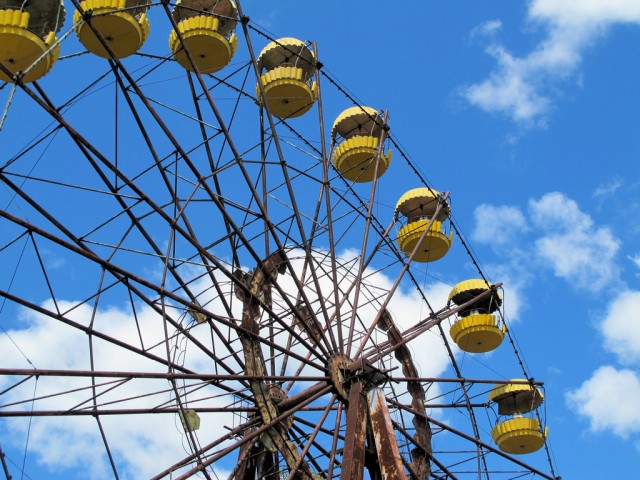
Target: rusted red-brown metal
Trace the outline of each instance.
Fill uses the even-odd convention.
[[[387,134],[388,128],[383,128],[380,132],[378,148],[374,163],[374,173],[371,185],[371,192],[367,209],[366,221],[364,230],[360,255],[358,272],[355,281],[354,304],[358,306],[358,301],[362,282],[362,278],[365,271],[365,257],[373,215],[372,215],[374,203],[376,196],[379,164],[381,158],[384,154],[384,144]],[[353,309],[351,316],[349,325],[348,338],[353,338],[354,330],[356,323],[356,315],[357,309]],[[384,111],[383,126],[387,127],[388,111]],[[346,355],[350,355],[351,352],[352,342],[347,343]],[[355,355],[359,356],[360,352]]]
[[[224,374],[169,372],[116,371],[69,370],[51,369],[30,369],[0,368],[0,376],[21,376],[36,377],[45,376],[78,377],[113,378],[130,379],[171,379],[187,381],[192,380],[197,380],[211,382],[218,382],[224,380],[248,380],[254,377],[242,374]],[[297,377],[290,375],[267,375],[262,379],[274,382],[292,380]],[[505,383],[517,383],[529,384],[529,381],[505,380],[483,380],[482,382],[490,384]],[[322,376],[305,376],[305,381],[322,381],[326,383],[331,378]],[[464,381],[473,382],[473,380],[459,379],[450,379],[456,382]],[[534,385],[542,385],[542,382],[535,382]]]
[[[247,295],[242,289],[235,289],[235,296],[243,302],[242,328],[255,335],[240,334],[245,360],[245,371],[247,375],[254,377],[249,383],[257,407],[264,424],[269,424],[279,415],[275,397],[271,395],[271,386],[263,379],[268,375],[260,341],[256,337],[259,333],[260,301],[271,309],[271,283],[276,280],[278,273],[283,273],[286,259],[280,250],[267,257],[251,274],[237,271],[233,274],[238,281],[246,286],[251,295]],[[252,457],[248,456],[245,465],[241,466],[243,472],[259,472],[260,467],[268,469],[274,462],[264,457],[278,452],[284,459],[290,469],[298,472],[297,478],[304,480],[313,478],[313,474],[307,463],[299,458],[298,450],[289,437],[288,431],[292,421],[288,418],[283,422],[279,422],[260,436],[258,456],[264,461],[249,465]],[[284,391],[282,396],[278,396],[278,403],[284,402]]]
[[[344,401],[348,401],[348,388],[346,384],[347,380],[347,374],[350,370],[352,361],[344,354],[335,354],[327,360],[327,368],[329,376],[334,387],[340,398]]]
[[[298,305],[296,309],[298,316],[294,317],[294,326],[298,327],[304,335],[305,333],[313,339],[316,343],[320,342],[323,336],[323,332],[322,327],[313,314],[311,309],[306,305]]]
[[[432,456],[432,433],[428,421],[422,416],[414,415],[412,422],[415,428],[415,433],[413,437],[416,447],[412,452],[412,460],[411,467],[418,479],[426,479],[430,478],[431,470],[429,460]],[[403,376],[409,378],[418,377],[418,373],[408,348],[402,341],[402,334],[395,324],[389,312],[385,310],[381,315],[380,324],[382,328],[386,330],[390,345],[399,347],[395,350],[395,357],[401,363]],[[425,395],[421,381],[407,381],[407,389],[411,397],[411,409],[425,414]]]
[[[344,442],[343,459],[340,480],[363,480],[365,457],[365,445],[368,416],[368,403],[362,382],[357,381],[352,385],[349,391],[349,401],[347,409],[347,413],[346,434]]]
[[[256,471],[256,462],[255,460],[256,454],[255,450],[262,447],[260,443],[256,442],[248,442],[241,446],[238,458],[238,462],[232,474],[234,479],[243,480],[255,479]],[[243,435],[247,435],[251,430],[246,430]]]
[[[383,393],[379,388],[374,388],[368,392],[370,421],[380,469],[383,480],[406,480],[406,476],[390,416]]]

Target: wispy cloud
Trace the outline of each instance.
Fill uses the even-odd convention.
[[[617,280],[618,268],[615,258],[620,247],[620,241],[616,238],[608,227],[596,227],[590,216],[580,210],[576,202],[559,192],[545,194],[540,200],[532,200],[529,204],[530,215],[534,224],[542,234],[535,242],[535,251],[539,258],[554,271],[555,275],[580,288],[592,291],[599,291],[609,284]]]
[[[475,226],[471,237],[476,241],[482,243],[503,245],[512,242],[519,233],[528,229],[526,221],[522,212],[518,207],[505,205],[497,206],[486,204],[481,204],[474,211]]]
[[[474,213],[475,223],[472,237],[476,242],[488,244],[510,257],[510,268],[514,271],[529,271],[533,266],[551,269],[556,276],[565,280],[573,287],[592,292],[602,291],[608,285],[617,285],[619,273],[617,258],[620,242],[607,226],[597,226],[589,214],[583,212],[574,200],[559,192],[550,192],[537,199],[530,199],[526,213],[518,207],[505,205],[497,206],[484,204],[477,207]]]
[[[624,181],[619,178],[614,178],[605,183],[598,186],[594,191],[593,196],[600,199],[605,199],[613,195],[624,185]]]
[[[471,31],[470,38],[483,37],[494,35],[502,29],[502,22],[499,20],[490,20],[480,24]]]
[[[591,0],[587,1],[553,0],[532,0],[529,5],[527,22],[543,29],[545,37],[528,55],[516,56],[491,35],[485,51],[496,60],[496,66],[486,79],[462,88],[461,94],[469,103],[490,113],[503,115],[515,122],[527,125],[544,125],[553,104],[553,88],[557,87],[559,82],[575,77],[585,51],[613,25],[625,23],[640,24],[640,3],[636,0]],[[486,28],[482,25],[497,25],[496,20],[482,24],[471,32],[475,37],[480,32],[495,34],[497,29]]]

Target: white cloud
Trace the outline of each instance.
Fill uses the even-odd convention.
[[[529,79],[531,67],[528,62],[513,56],[501,45],[493,44],[486,49],[486,53],[493,57],[498,65],[498,69],[491,74],[488,79],[476,84],[468,86],[462,90],[462,96],[471,104],[491,113],[505,114],[515,122],[522,122],[543,116],[547,113],[550,103],[549,99],[539,94],[536,88]]]
[[[470,35],[471,39],[480,36],[490,36],[495,34],[502,29],[502,22],[498,19],[487,21],[482,23],[473,29]]]
[[[461,94],[471,104],[491,113],[502,114],[516,122],[527,124],[543,124],[553,102],[549,90],[556,82],[574,75],[582,59],[583,51],[610,27],[619,23],[640,23],[640,4],[635,0],[533,0],[529,5],[528,20],[546,30],[546,37],[527,55],[520,57],[511,54],[506,47],[496,42],[491,43],[486,49],[486,53],[495,58],[498,65],[487,79],[462,89]]]
[[[95,419],[87,416],[63,418],[48,416],[32,418],[14,418],[6,420],[4,440],[23,446],[28,430],[30,453],[42,464],[56,471],[64,469],[79,469],[93,479],[113,478]],[[163,458],[163,466],[169,465],[187,455],[183,446],[184,437],[175,414],[150,415],[110,415],[101,418],[111,450],[118,464],[121,478],[149,478],[157,473],[158,459]],[[21,311],[25,328],[10,330],[11,337],[36,367],[49,369],[86,370],[91,369],[88,337],[85,333],[27,309]],[[149,408],[171,401],[170,385],[164,380],[134,380],[121,385],[99,386],[109,380],[97,378],[98,402],[108,409]],[[92,405],[86,379],[82,378],[42,376],[37,382],[36,396],[44,397],[34,405],[37,410],[66,410],[70,408],[87,408]],[[166,372],[166,366],[94,337],[93,358],[96,371]],[[112,307],[97,310],[93,327],[131,346],[139,346],[137,329],[130,312]],[[139,307],[137,318],[148,352],[162,357],[164,332],[162,318],[149,307]],[[73,308],[77,303],[57,300],[59,311],[68,311],[66,317],[86,326],[92,317],[92,309],[87,303]],[[3,403],[29,399],[35,390],[32,380],[3,395]],[[221,435],[225,432],[223,424],[232,424],[231,414],[214,422],[202,421],[206,428],[202,440]],[[208,371],[211,361],[192,351],[185,361],[194,371]],[[22,355],[7,355],[3,360],[3,368],[26,368]],[[15,348],[6,336],[0,336],[0,351],[9,352]],[[213,399],[207,405],[222,406],[223,399]],[[206,394],[203,389],[190,398],[194,401]],[[52,301],[43,303],[44,308],[56,310]],[[32,404],[28,402],[11,409],[28,409]],[[0,377],[0,383],[9,382],[9,377]],[[70,392],[63,395],[45,397],[60,392]]]
[[[526,221],[522,212],[518,207],[508,206],[495,206],[486,204],[482,204],[477,207],[474,212],[475,225],[472,235],[473,240],[482,243],[503,245],[512,241],[518,233],[528,230]]]
[[[600,185],[596,189],[593,194],[594,197],[603,199],[611,196],[615,194],[624,184],[623,180],[619,178],[615,178],[605,183]]]
[[[640,433],[640,383],[640,379],[636,373],[627,369],[619,370],[611,366],[604,366],[596,370],[590,379],[586,381],[577,389],[567,393],[566,400],[569,407],[588,419],[590,424],[590,429],[595,432],[609,431],[623,438],[627,438],[632,434]]]
[[[121,478],[148,478],[186,455],[184,435],[175,414],[115,415],[101,417],[109,444],[118,465]],[[112,477],[95,419],[88,417],[39,417],[32,420],[28,455],[54,471],[69,469],[91,473],[93,480]],[[9,330],[11,337],[38,368],[86,370],[91,369],[88,336],[84,333],[34,311],[24,309],[22,326]],[[71,320],[87,326],[94,316],[93,328],[134,347],[142,346],[131,310],[104,305],[94,315],[90,305],[58,300],[56,306]],[[133,380],[110,391],[105,387],[100,387],[105,393],[98,399],[108,408],[149,408],[165,403],[175,405],[168,382],[160,380]],[[152,372],[167,370],[161,364],[94,337],[93,359],[96,370]],[[354,345],[362,338],[362,333],[370,324],[395,279],[384,272],[371,269],[366,271],[360,295]],[[450,363],[442,338],[437,332],[427,332],[408,345],[421,376],[441,376]],[[399,287],[388,306],[401,331],[429,315],[429,310],[416,291]],[[163,318],[149,307],[137,306],[136,313],[145,348],[151,353],[166,358]],[[334,282],[325,272],[331,272],[327,259],[318,254],[316,269],[320,293],[307,272],[305,292],[318,318],[323,319],[319,298],[324,298],[330,316],[334,312],[333,299]],[[171,355],[195,372],[215,372],[214,363],[194,343],[179,336],[170,345]],[[226,434],[225,426],[236,426],[243,421],[240,415],[202,413],[198,438],[202,446]],[[219,338],[214,339],[208,324],[194,326],[191,333],[218,355],[237,373],[244,370],[234,360]],[[42,377],[38,381],[38,396],[87,386],[87,379]],[[91,398],[90,389],[42,400],[35,406],[39,409],[65,410]],[[15,445],[24,444],[29,425],[27,417],[3,421],[0,427],[0,438]],[[204,407],[227,406],[235,401],[212,385],[187,397],[192,402],[201,401]],[[221,312],[220,299],[215,298],[208,279],[192,271],[193,277],[201,279],[191,284],[193,291],[200,292],[199,301],[211,312]],[[343,256],[344,267],[339,269],[340,297],[355,278],[357,262]],[[426,287],[428,297],[436,310],[445,305],[450,287],[440,283]],[[3,395],[3,402],[30,399],[33,391],[32,381]],[[278,277],[278,281],[294,305],[299,299],[292,277],[285,274]],[[292,316],[281,295],[273,291],[274,307],[281,317],[290,320]],[[16,353],[3,361],[3,367],[27,368],[26,360]],[[352,291],[341,308],[342,323],[348,325],[354,296]],[[237,334],[231,329],[218,325],[223,334],[243,356]],[[7,336],[0,336],[0,352],[16,351]],[[295,272],[303,271],[303,251],[293,261]],[[300,362],[290,357],[286,371],[291,374],[296,372]],[[286,332],[282,331],[274,338],[277,344],[286,345],[289,339]],[[385,359],[384,368],[397,368],[398,361],[393,356]],[[291,350],[304,355],[308,352],[295,340]],[[373,334],[380,343],[386,340],[386,334],[379,329]],[[298,375],[318,375],[309,366]],[[297,381],[291,393],[295,393],[307,385]],[[235,301],[234,317],[240,318],[240,303]],[[0,376],[0,392],[10,380]],[[169,310],[176,319],[181,313],[169,305]],[[278,355],[276,369],[280,370],[283,355]],[[49,301],[42,306],[55,311],[53,303]],[[436,386],[429,393],[437,396],[440,387]],[[234,382],[226,382],[226,387],[235,388]],[[234,295],[229,287],[226,295],[230,298]],[[401,393],[406,385],[394,387]],[[17,408],[30,408],[29,402]],[[262,346],[266,358],[269,349]],[[296,252],[290,252],[290,257],[296,257]],[[137,398],[145,394],[154,394],[143,398]],[[268,322],[266,314],[261,321]]]
[[[595,292],[607,287],[620,287],[620,268],[617,262],[617,256],[621,243],[607,226],[597,226],[591,216],[583,211],[574,200],[559,192],[550,192],[537,199],[530,199],[525,213],[517,206],[483,204],[476,208],[474,215],[475,220],[472,237],[475,242],[488,244],[504,259],[502,265],[492,266],[492,271],[500,271],[500,279],[509,278],[516,281],[516,292],[522,292],[533,277],[531,272],[546,268],[551,269],[557,277],[564,279],[575,288]],[[517,295],[519,300],[524,297]]]
[[[640,363],[640,291],[624,291],[617,296],[609,305],[606,315],[600,326],[600,330],[604,336],[605,348],[610,351],[616,354],[620,363],[625,364]]]
[[[554,270],[555,275],[564,279],[576,287],[597,292],[618,278],[618,268],[614,259],[620,247],[620,242],[607,227],[596,227],[590,216],[582,212],[575,201],[558,192],[545,194],[540,200],[531,200],[528,205],[532,221],[543,235],[535,241],[535,250],[538,256]]]
[[[529,210],[530,216],[535,225],[544,231],[552,230],[563,231],[572,229],[587,230],[593,227],[593,222],[589,215],[581,211],[577,203],[560,192],[551,192],[546,194],[539,200],[530,199],[529,204]]]
[[[563,25],[597,26],[618,23],[640,22],[640,3],[634,0],[584,0],[580,1],[570,0],[536,0],[531,3],[529,13],[532,17],[547,20],[556,24]]]

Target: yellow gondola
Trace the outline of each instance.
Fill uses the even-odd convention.
[[[472,353],[484,353],[495,349],[501,344],[506,332],[504,325],[500,326],[492,313],[498,309],[503,301],[497,291],[479,300],[475,301],[460,310],[458,314],[460,318],[453,324],[450,330],[450,334],[455,343],[464,351]],[[492,286],[482,279],[471,279],[459,283],[452,290],[449,296],[449,301],[461,306],[473,299],[483,292],[490,290]]]
[[[313,79],[316,67],[314,54],[304,42],[293,38],[282,38],[268,44],[261,52],[258,59],[258,67],[260,72],[266,72],[261,75],[260,80],[269,110],[275,116],[281,118],[292,118],[300,116],[310,110],[317,98],[317,86]],[[258,101],[263,102],[259,83],[256,88]]]
[[[102,58],[111,58],[109,53],[94,31],[98,32],[111,50],[118,58],[124,58],[137,52],[142,46],[149,35],[150,25],[146,15],[149,0],[84,0],[79,4],[84,12],[90,12],[90,18],[91,26],[85,22],[78,24],[77,35],[80,41],[88,51]],[[82,19],[81,11],[75,11],[74,16],[74,21],[77,25]]]
[[[234,31],[237,20],[237,9],[235,3],[231,0],[179,0],[172,14],[176,22],[182,38],[182,43],[175,29],[170,33],[169,45],[175,60],[186,70],[195,71],[194,64],[200,73],[213,73],[228,65],[237,50],[238,41]],[[193,64],[189,60],[186,50],[190,53]]]
[[[502,451],[512,454],[526,454],[534,452],[542,448],[548,435],[548,429],[541,426],[540,422],[537,418],[523,417],[522,414],[534,411],[543,403],[544,398],[540,390],[520,379],[515,379],[506,384],[494,386],[489,395],[489,401],[498,405],[498,414],[513,416],[513,418],[500,422],[492,429],[492,437],[494,441]]]
[[[384,125],[384,120],[374,108],[356,106],[345,110],[335,120],[332,130],[332,135],[335,139],[338,135],[344,139],[335,149],[333,153],[333,164],[343,177],[351,181],[360,182],[369,182],[385,173],[391,161],[392,154],[390,150],[385,153],[379,149],[379,143]],[[376,161],[380,150],[379,161],[376,168]]]
[[[396,216],[401,214],[406,217],[407,223],[398,233],[397,241],[400,248],[408,257],[417,246],[417,250],[413,260],[419,262],[431,262],[442,258],[449,250],[453,240],[453,233],[448,235],[443,231],[442,224],[449,214],[449,206],[445,203],[436,217],[435,215],[436,209],[441,200],[440,192],[427,188],[417,188],[407,192],[401,197],[396,206]],[[431,221],[431,226],[427,229]]]
[[[49,72],[59,57],[60,49],[56,35],[64,25],[65,11],[64,6],[61,0],[37,0],[26,2],[18,0],[0,0],[0,62],[12,75],[7,74],[4,70],[0,70],[0,81],[13,82],[13,76],[20,72],[24,72],[23,82],[31,82],[39,79]]]

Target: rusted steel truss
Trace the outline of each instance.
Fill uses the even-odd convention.
[[[368,471],[370,479],[391,480],[403,480],[407,478],[397,440],[384,394],[377,384],[385,381],[385,376],[364,362],[353,362],[352,367],[352,383],[350,387],[348,400],[346,430],[342,468],[340,480],[361,480],[364,476],[365,467]]]
[[[236,295],[243,303],[242,327],[256,336],[241,335],[245,361],[245,373],[252,378],[249,383],[258,410],[264,424],[271,424],[279,413],[276,402],[284,399],[278,384],[269,384],[263,379],[268,375],[260,342],[255,339],[260,333],[259,319],[261,313],[259,299],[270,308],[272,304],[271,295],[271,284],[276,280],[278,273],[284,273],[286,268],[284,255],[280,250],[268,258],[250,274],[235,273],[237,277],[243,281],[249,291],[250,296],[240,289],[236,290]],[[291,419],[276,423],[261,436],[260,440],[245,448],[240,455],[246,459],[240,462],[239,478],[267,478],[276,474],[273,469],[277,463],[273,456],[277,453],[282,455],[289,468],[294,471],[298,470],[296,478],[303,480],[319,478],[311,470],[306,461],[299,461],[299,453],[297,447],[291,440],[289,434]],[[247,449],[256,450],[254,454],[260,461],[249,460]]]

